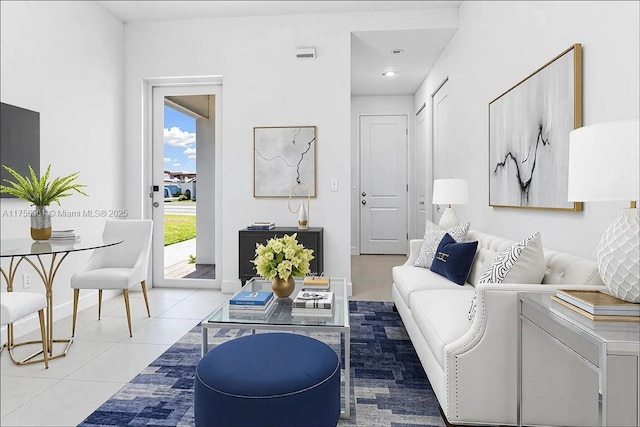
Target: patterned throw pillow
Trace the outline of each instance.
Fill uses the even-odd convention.
[[[498,254],[490,266],[488,266],[479,279],[477,283],[516,283],[537,284],[541,283],[546,271],[546,267],[540,233],[538,232],[515,244],[503,252]]]
[[[471,269],[472,263],[476,254],[478,241],[468,242],[456,242],[447,232],[438,246],[434,260],[430,269],[434,272],[439,274],[447,278],[458,285],[464,285]]]
[[[491,265],[487,267],[477,282],[478,284],[487,283],[510,283],[533,284],[540,284],[542,281],[546,272],[546,266],[540,232],[538,232],[515,244],[503,252],[497,255]],[[476,310],[476,298],[474,295],[469,313],[469,320],[473,320]]]
[[[434,258],[436,250],[440,242],[447,232],[455,241],[460,242],[464,241],[470,226],[470,222],[444,230],[437,225],[428,220],[427,219],[425,228],[424,241],[421,248],[420,253],[413,265],[417,267],[430,268]]]

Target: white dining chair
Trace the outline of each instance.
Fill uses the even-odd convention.
[[[39,319],[41,333],[43,358],[38,360],[31,360],[37,353],[21,362],[16,361],[11,353],[12,349],[19,345],[36,343],[40,341],[30,341],[18,344],[13,343],[13,331],[8,328],[7,337],[7,348],[14,363],[19,364],[29,364],[44,361],[45,368],[48,368],[48,360],[47,339],[44,318],[44,311],[48,305],[45,296],[41,294],[30,292],[2,292],[0,295],[0,322],[1,326],[10,325],[17,321],[37,312]]]
[[[74,299],[72,329],[72,336],[75,335],[76,322],[80,289],[98,289],[98,321],[101,317],[102,293],[104,289],[113,290],[122,289],[123,293],[130,337],[132,336],[132,331],[129,298],[129,289],[137,284],[141,285],[148,316],[150,317],[150,312],[147,294],[146,282],[152,234],[152,220],[107,220],[103,232],[103,237],[115,237],[123,240],[122,243],[95,250],[81,270],[72,275],[70,280],[71,286],[74,290]]]

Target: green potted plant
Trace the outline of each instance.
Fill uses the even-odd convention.
[[[3,179],[8,185],[0,185],[0,192],[10,194],[29,202],[36,207],[31,216],[31,237],[35,240],[48,240],[51,235],[51,217],[47,208],[53,201],[60,206],[59,198],[71,196],[75,192],[85,196],[89,196],[80,189],[87,186],[75,182],[80,172],[75,172],[68,175],[50,180],[51,165],[48,166],[44,175],[38,178],[29,164],[29,175],[22,176],[9,166],[2,165],[16,180]]]
[[[278,297],[285,298],[289,296],[293,292],[295,285],[293,277],[302,277],[309,272],[310,262],[314,257],[312,254],[314,250],[303,248],[305,247],[297,242],[297,232],[292,235],[285,235],[279,238],[272,238],[268,240],[266,245],[256,244],[256,257],[252,262],[256,267],[258,274],[267,280],[272,280],[272,290]]]

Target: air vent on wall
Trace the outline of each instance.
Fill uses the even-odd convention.
[[[315,59],[316,55],[315,47],[310,47],[306,48],[298,48],[296,51],[296,58],[299,59]]]

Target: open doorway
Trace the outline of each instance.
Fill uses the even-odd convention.
[[[217,233],[216,178],[217,173],[216,142],[219,127],[217,109],[220,101],[221,91],[219,86],[153,86],[152,93],[152,193],[152,206],[151,213],[154,223],[152,264],[154,287],[214,287],[219,274],[216,270],[216,258],[218,243]]]

